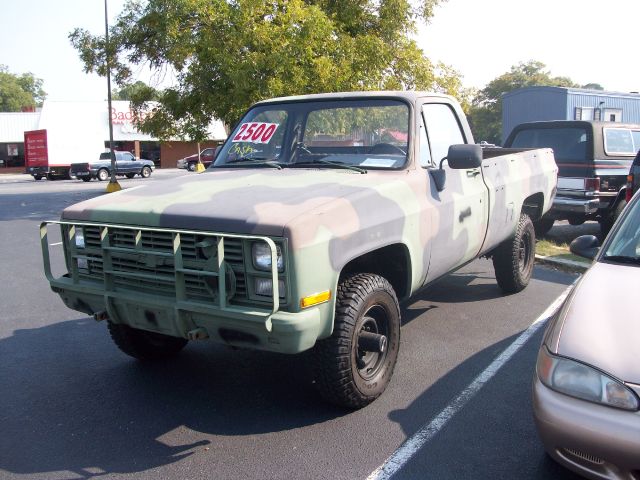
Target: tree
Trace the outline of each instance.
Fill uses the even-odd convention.
[[[136,81],[135,83],[127,84],[119,89],[115,89],[112,93],[113,100],[125,100],[134,101],[137,99],[142,99],[142,101],[151,100],[157,100],[158,96],[158,92],[152,87],[141,81]]]
[[[42,88],[43,80],[37,78],[31,73],[26,73],[18,75],[10,73],[5,65],[0,65],[0,111],[7,112],[13,112],[20,111],[26,107],[30,107],[41,106],[47,95]]]
[[[469,113],[472,130],[477,141],[484,141],[497,144],[501,143],[502,117],[502,94],[521,88],[533,86],[551,86],[578,87],[569,77],[552,77],[550,72],[546,71],[546,65],[541,62],[533,61],[523,62],[511,67],[510,71],[503,74],[493,80],[482,89],[478,93],[473,100]]]
[[[175,79],[174,84],[157,93],[158,103],[148,104],[149,97],[137,94],[132,100],[134,109],[147,115],[138,115],[140,129],[160,138],[175,137],[203,139],[211,118],[216,117],[232,126],[254,101],[276,96],[337,91],[386,89],[426,89],[442,91],[456,95],[462,92],[459,74],[446,66],[433,65],[411,37],[418,21],[429,21],[435,6],[445,0],[422,0],[418,3],[406,0],[198,0],[134,0],[127,3],[110,31],[110,44],[107,51],[104,39],[78,27],[70,35],[70,40],[79,53],[86,71],[106,75],[106,59],[109,57],[116,84],[123,86],[131,83],[133,66],[148,66],[155,75],[169,75]]]
[[[605,89],[599,84],[597,83],[589,83],[587,84],[580,87],[580,88],[584,89],[599,90],[601,91]]]

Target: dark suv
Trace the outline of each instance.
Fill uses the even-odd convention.
[[[509,135],[504,146],[518,148],[528,147],[535,148],[548,147],[552,148],[559,169],[557,194],[550,212],[536,224],[537,234],[544,234],[551,228],[555,220],[568,220],[571,225],[579,225],[588,220],[598,220],[603,234],[607,233],[626,204],[627,178],[633,157],[640,148],[640,125],[609,122],[579,121],[545,121],[525,123],[517,126]]]

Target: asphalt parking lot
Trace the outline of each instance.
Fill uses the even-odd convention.
[[[147,366],[125,356],[112,343],[104,325],[65,307],[43,277],[38,232],[39,221],[57,218],[63,206],[104,193],[105,183],[69,180],[34,182],[31,178],[0,176],[0,279],[0,305],[0,479],[56,479],[115,478],[156,479],[336,478],[460,479],[465,478],[575,479],[574,475],[547,459],[537,438],[531,414],[530,385],[543,327],[530,327],[577,276],[537,265],[530,286],[518,295],[504,296],[499,292],[489,260],[477,260],[404,304],[400,356],[391,385],[381,398],[356,413],[328,406],[318,399],[304,356],[290,356],[234,349],[205,342],[190,344],[176,360]],[[121,179],[123,189],[191,173],[176,170],[157,170],[150,179]],[[408,453],[407,445],[418,447]]]

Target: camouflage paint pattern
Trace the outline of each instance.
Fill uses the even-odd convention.
[[[259,348],[293,353],[311,347],[317,338],[324,338],[332,333],[336,288],[341,272],[348,263],[366,254],[391,245],[402,245],[408,254],[409,294],[478,256],[487,253],[513,234],[525,202],[534,204],[539,217],[550,208],[555,189],[557,169],[550,150],[537,150],[485,158],[479,173],[451,169],[445,164],[447,182],[443,191],[438,192],[428,170],[421,167],[413,160],[419,157],[418,122],[412,108],[409,158],[403,170],[370,170],[365,175],[349,170],[325,169],[254,169],[248,168],[210,169],[204,173],[152,184],[98,197],[69,207],[62,212],[62,220],[69,222],[141,226],[155,228],[264,236],[286,243],[288,305],[273,315],[273,332],[268,334],[235,322],[237,328],[255,333],[261,340]],[[224,319],[218,312],[211,315],[193,313],[191,326],[207,324],[214,329],[222,325],[234,325],[234,319]],[[68,305],[82,299],[86,286],[51,282],[61,295],[66,295]],[[300,298],[328,290],[332,293],[329,302],[305,309],[300,306]],[[451,104],[468,133],[468,128],[457,104],[450,97],[428,94],[439,102]],[[163,312],[162,322],[177,322],[168,301],[158,308]],[[305,339],[282,340],[278,335],[285,330]],[[354,94],[309,96],[313,99],[354,97]],[[422,97],[417,94],[401,94],[413,104]],[[165,332],[185,336],[185,329],[168,328]],[[120,321],[128,323],[125,305]],[[385,98],[392,94],[378,93],[375,98]],[[159,329],[153,326],[137,324],[140,328]],[[100,301],[93,291],[92,302]]]

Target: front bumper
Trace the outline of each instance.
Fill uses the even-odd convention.
[[[182,169],[183,169],[187,168],[187,164],[186,160],[182,159],[178,159],[176,167]]]
[[[629,412],[576,399],[554,391],[543,385],[536,375],[533,382],[533,407],[535,423],[544,446],[549,455],[562,465],[588,478],[631,480],[640,478],[640,412]]]
[[[245,308],[231,308],[221,309],[189,301],[176,302],[170,299],[160,301],[155,297],[132,293],[106,294],[99,285],[92,287],[85,285],[81,287],[74,285],[70,277],[63,277],[50,282],[52,290],[59,295],[67,307],[90,315],[105,312],[109,319],[115,323],[123,323],[135,328],[193,340],[206,339],[235,346],[292,354],[299,353],[312,348],[321,332],[322,306],[314,307],[295,313],[279,311],[268,316],[271,325],[269,331],[265,326],[266,315],[262,312],[249,310]]]

